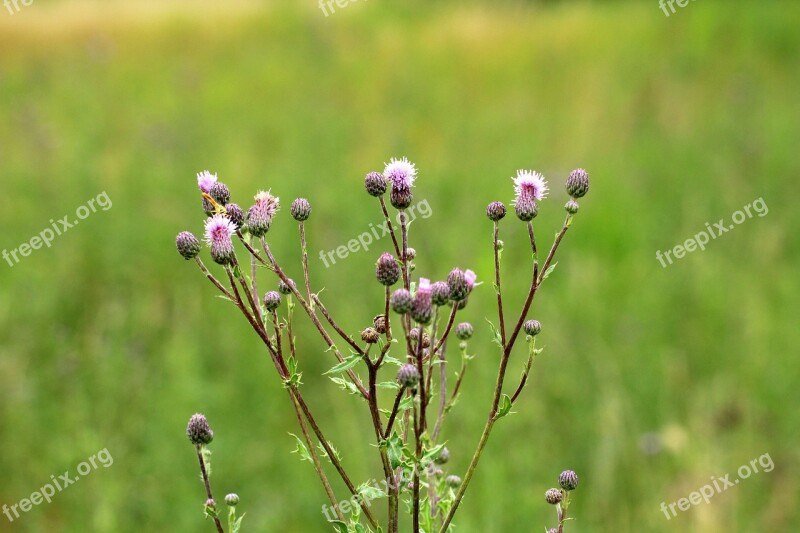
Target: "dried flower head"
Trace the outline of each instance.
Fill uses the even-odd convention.
[[[418,327],[413,327],[409,333],[409,337],[416,343],[422,335],[422,348],[429,348],[431,343],[430,340],[430,336],[423,330]]]
[[[385,315],[376,315],[373,320],[373,325],[377,332],[381,334],[386,333],[387,329],[387,324]]]
[[[363,341],[369,344],[377,343],[380,337],[379,331],[372,327],[368,327],[361,331],[361,337]]]
[[[272,221],[280,206],[279,198],[271,195],[269,191],[260,191],[255,197],[255,204],[250,207],[247,213],[246,222],[249,232],[256,237],[262,237],[267,233],[271,225]]]
[[[229,264],[235,256],[235,252],[231,238],[236,230],[234,223],[227,217],[221,214],[217,214],[207,219],[205,225],[205,239],[211,249],[211,255],[213,260],[219,264]]]
[[[552,505],[556,505],[562,501],[564,495],[562,490],[557,488],[552,488],[547,490],[545,494],[545,498],[546,502]]]
[[[200,243],[196,236],[189,232],[185,231],[180,233],[176,236],[176,247],[182,257],[183,256],[187,260],[195,258],[199,253],[201,248]]]
[[[191,417],[187,426],[187,436],[192,444],[197,445],[206,445],[213,441],[213,432],[210,427],[205,416],[198,413]]]
[[[200,191],[207,193],[210,193],[212,186],[216,183],[218,179],[216,174],[212,174],[207,170],[197,173],[197,181]]]

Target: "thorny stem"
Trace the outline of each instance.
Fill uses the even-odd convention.
[[[202,453],[202,445],[197,445],[196,450],[200,468],[208,500],[213,500],[213,497],[208,474],[206,468],[204,459]],[[213,517],[218,533],[224,533],[219,517],[215,516]]]

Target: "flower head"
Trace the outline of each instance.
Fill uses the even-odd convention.
[[[192,233],[184,231],[178,234],[176,238],[176,247],[180,254],[186,259],[192,259],[198,255],[200,251],[200,243],[196,237]]]
[[[272,196],[269,191],[260,191],[255,197],[255,204],[248,209],[246,221],[249,232],[256,237],[261,237],[265,235],[271,226],[272,220],[280,207],[279,198]]]
[[[410,312],[413,320],[423,324],[429,323],[432,317],[432,289],[429,279],[421,278],[413,299]]]
[[[400,160],[392,158],[389,163],[385,165],[384,176],[386,179],[391,181],[393,189],[404,190],[410,189],[413,185],[417,171],[414,164],[410,162],[404,157]]]
[[[214,261],[220,264],[225,264],[230,263],[234,256],[234,250],[231,238],[236,230],[235,224],[227,217],[221,214],[217,214],[207,219],[205,226],[205,240],[211,248],[211,254]]]
[[[213,432],[210,427],[205,416],[199,413],[192,416],[187,426],[187,436],[192,444],[196,445],[196,446],[209,444],[213,439]]]
[[[477,276],[474,271],[468,269],[464,272],[464,276],[467,286],[470,292],[474,288]]]
[[[518,202],[522,198],[541,200],[545,198],[548,190],[544,176],[537,172],[532,170],[518,170],[516,178],[513,178],[514,182],[516,195],[515,202]]]
[[[201,191],[206,193],[210,193],[212,186],[216,183],[218,178],[216,174],[211,174],[207,169],[202,172],[197,174],[197,178],[198,186]]]

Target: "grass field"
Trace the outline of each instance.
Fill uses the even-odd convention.
[[[800,124],[800,3],[696,1],[667,18],[655,2],[354,2],[327,17],[311,2],[36,2],[12,15],[0,6],[0,249],[12,250],[105,191],[112,204],[15,264],[0,263],[0,504],[13,505],[61,473],[106,448],[115,461],[12,522],[0,515],[0,531],[213,531],[202,517],[203,493],[184,426],[192,412],[205,412],[215,429],[213,482],[217,493],[239,492],[247,531],[324,531],[323,495],[312,468],[291,455],[296,419],[256,337],[234,309],[215,297],[211,285],[173,250],[177,231],[203,229],[194,175],[205,168],[218,173],[244,206],[258,189],[270,189],[286,203],[305,195],[314,207],[309,226],[312,277],[349,331],[358,332],[378,311],[382,289],[371,281],[374,262],[389,242],[325,267],[318,254],[345,243],[381,220],[378,208],[363,191],[362,176],[395,156],[408,156],[420,169],[415,198],[428,200],[433,215],[411,226],[419,273],[441,280],[454,264],[474,269],[482,281],[464,315],[476,326],[475,359],[460,404],[446,425],[454,473],[463,473],[486,417],[498,358],[485,317],[493,317],[491,225],[483,213],[488,201],[513,199],[511,177],[518,168],[535,168],[551,179],[552,197],[544,202],[535,227],[547,244],[563,219],[563,178],[577,165],[589,169],[593,183],[560,253],[559,266],[533,305],[546,347],[515,415],[500,423],[456,521],[459,532],[531,532],[552,525],[554,513],[541,496],[561,470],[572,467],[582,478],[567,532],[798,531],[800,480],[798,384],[800,215],[791,195],[798,193]],[[297,335],[305,366],[304,392],[359,482],[380,476],[364,406],[320,376],[333,361],[305,320]],[[512,314],[519,310],[530,277],[525,226],[510,216],[503,225],[506,301]],[[660,508],[768,453],[776,466],[667,521]],[[767,210],[664,268],[656,257],[761,198]],[[299,279],[296,225],[284,208],[269,235],[278,256]],[[512,362],[512,377],[523,365],[522,348]]]

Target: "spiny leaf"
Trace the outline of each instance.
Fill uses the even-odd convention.
[[[339,373],[347,370],[352,368],[357,365],[362,358],[361,354],[353,354],[324,373],[324,375]]]

